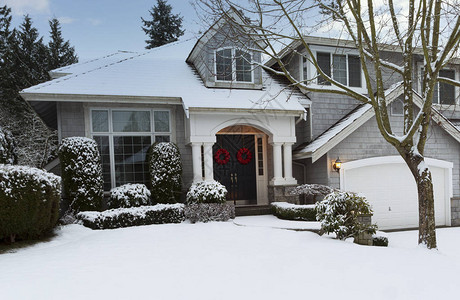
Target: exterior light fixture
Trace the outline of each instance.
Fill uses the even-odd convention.
[[[333,169],[338,172],[340,171],[342,163],[339,157],[338,157],[333,164]]]

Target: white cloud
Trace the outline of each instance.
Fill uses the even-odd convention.
[[[100,25],[101,23],[102,25],[102,20],[98,19],[88,19],[88,21],[91,25],[96,26]]]
[[[50,13],[50,0],[4,0],[5,4],[10,7],[11,7],[12,11],[13,14],[18,15],[37,13]]]
[[[70,24],[76,21],[76,19],[69,17],[59,17],[58,19],[61,24]]]

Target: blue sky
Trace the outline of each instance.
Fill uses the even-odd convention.
[[[7,5],[12,8],[14,27],[18,27],[23,20],[23,14],[30,14],[35,26],[44,37],[45,41],[48,42],[49,29],[48,20],[55,17],[60,20],[64,38],[70,40],[81,60],[85,60],[115,52],[119,50],[140,51],[144,50],[146,36],[141,27],[141,17],[149,18],[148,10],[155,4],[157,0],[34,0],[0,0],[0,6]],[[186,31],[185,37],[195,35],[200,29],[198,17],[193,7],[188,0],[166,0],[173,8],[173,13],[184,17],[183,26]]]

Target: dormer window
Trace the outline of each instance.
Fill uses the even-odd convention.
[[[435,104],[454,105],[456,104],[455,97],[455,86],[445,83],[440,82],[436,84],[433,97],[433,103]],[[453,79],[455,80],[455,71],[453,70],[448,70],[444,69],[439,72],[439,77],[443,77]]]
[[[248,82],[252,82],[252,70],[251,61],[252,59],[251,54],[242,50],[233,48],[226,48],[215,51],[215,59],[216,81],[227,81]]]
[[[358,55],[344,54],[335,54],[328,52],[317,52],[316,55],[317,61],[319,66],[324,73],[338,82],[344,85],[351,87],[361,87],[361,64],[360,59]],[[318,77],[317,84],[322,85],[332,85],[322,77]]]

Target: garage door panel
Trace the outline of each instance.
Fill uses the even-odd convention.
[[[345,163],[343,170],[344,190],[361,193],[366,197],[372,206],[374,211],[373,222],[377,223],[381,229],[400,228],[418,227],[418,200],[416,184],[410,171],[404,163],[382,163],[347,169]],[[429,166],[432,173],[435,198],[435,216],[437,225],[445,225],[446,208],[445,205],[446,188],[445,181],[445,168]]]

